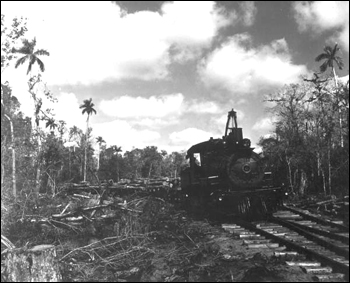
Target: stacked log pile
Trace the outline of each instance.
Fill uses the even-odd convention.
[[[169,178],[159,178],[155,179],[138,179],[134,180],[122,179],[120,182],[116,183],[111,180],[103,182],[99,185],[89,185],[88,183],[74,184],[67,184],[64,191],[69,194],[74,194],[78,195],[82,193],[101,194],[103,193],[115,196],[122,197],[136,193],[142,195],[152,195],[156,197],[160,197],[166,199],[168,199],[170,193],[179,189],[180,185],[179,179]]]
[[[169,191],[174,189],[173,180],[166,178],[161,178],[157,179],[120,180],[117,184],[112,181],[102,183],[99,185],[89,185],[88,183],[74,184],[67,184],[64,190],[59,193],[64,194],[66,203],[60,206],[64,209],[58,213],[52,214],[50,217],[39,219],[38,224],[43,227],[53,227],[72,230],[76,230],[88,224],[96,222],[104,223],[113,221],[119,219],[122,212],[140,213],[140,210],[129,202],[129,200],[141,199],[150,196],[164,200],[168,198]]]

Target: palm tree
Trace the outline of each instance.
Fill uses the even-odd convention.
[[[86,140],[84,152],[84,181],[86,181],[86,177],[87,161],[87,142],[88,136],[89,122],[89,118],[94,112],[96,115],[96,110],[92,107],[94,107],[94,104],[92,102],[92,98],[88,99],[90,100],[84,100],[82,105],[80,105],[80,108],[83,109],[82,112],[83,116],[86,112],[87,114],[87,124],[86,135],[85,140]]]
[[[98,159],[97,170],[99,170],[100,156],[100,151],[102,143],[106,143],[105,142],[101,136],[99,136],[96,138],[97,144],[98,142],[99,148]]]
[[[325,72],[328,68],[331,68],[334,80],[336,87],[338,87],[337,80],[337,78],[335,70],[335,64],[337,65],[340,70],[342,70],[344,66],[344,64],[342,58],[336,54],[340,51],[340,49],[337,44],[335,44],[334,48],[327,46],[324,47],[324,53],[319,54],[315,59],[318,62],[322,60],[326,60],[321,64],[320,69],[321,73]]]
[[[20,53],[25,55],[16,61],[15,68],[16,68],[20,65],[24,64],[27,60],[29,63],[27,71],[27,76],[32,69],[32,66],[36,63],[38,64],[41,71],[41,72],[45,72],[45,67],[43,62],[40,60],[38,56],[43,56],[41,55],[50,56],[49,52],[43,49],[41,49],[34,51],[36,44],[36,38],[34,37],[35,38],[31,41],[26,40],[28,39],[22,39],[23,46],[18,49],[13,48],[12,52],[16,53]]]
[[[48,128],[49,127],[52,131],[56,129],[58,126],[56,122],[53,118],[48,118],[46,124],[46,128]]]
[[[111,147],[113,151],[113,153],[114,155],[120,153],[118,152],[122,152],[122,151],[121,147],[119,147],[115,145]]]
[[[336,64],[341,71],[344,67],[344,63],[341,57],[336,54],[341,50],[339,49],[337,42],[334,47],[334,48],[327,46],[324,47],[324,53],[319,54],[315,59],[318,62],[322,60],[326,60],[321,64],[320,69],[321,73],[325,72],[328,68],[331,68],[335,84],[336,89],[338,89],[338,83],[336,74],[335,70],[335,66]],[[340,107],[338,110],[339,114],[340,137],[340,142],[342,148],[343,146],[342,123],[341,111]]]
[[[27,75],[31,72],[33,64],[37,63],[42,73],[45,71],[44,63],[40,60],[38,56],[44,55],[49,56],[49,52],[43,49],[41,49],[34,51],[36,44],[36,37],[31,42],[26,39],[22,39],[23,46],[18,49],[13,48],[11,52],[16,53],[24,54],[24,56],[20,58],[16,61],[15,68],[23,64],[27,61],[29,61],[29,63],[27,71]],[[37,167],[36,180],[36,193],[38,193],[40,184],[39,185],[40,177],[40,163]],[[34,85],[30,86],[31,79],[28,84],[29,86],[29,91],[32,95],[36,104],[36,111],[40,110],[41,103],[37,103],[35,96],[36,96],[31,90]],[[38,153],[40,152],[41,142],[39,134],[38,137]],[[36,112],[35,116],[37,123],[37,129],[38,127],[38,117]]]
[[[315,61],[320,62],[318,61],[324,60],[320,67],[320,71],[321,73],[325,72],[328,68],[331,68],[334,81],[336,89],[338,89],[338,85],[337,78],[335,70],[335,65],[337,65],[340,70],[342,70],[344,66],[344,64],[342,58],[336,54],[341,50],[339,49],[337,42],[334,47],[334,48],[327,46],[324,47],[324,53],[319,54],[315,59]],[[329,192],[331,192],[331,153],[330,155],[331,148],[331,135],[329,135],[328,142],[328,164]],[[343,146],[342,123],[341,113],[341,109],[339,108],[339,115],[340,137],[340,142],[342,148]]]

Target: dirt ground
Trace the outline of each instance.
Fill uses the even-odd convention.
[[[180,207],[156,197],[149,196],[143,197],[135,196],[129,199],[117,200],[112,197],[105,199],[104,202],[119,202],[123,201],[126,205],[104,208],[95,213],[90,211],[85,213],[82,226],[77,226],[77,230],[71,231],[28,221],[26,225],[20,224],[8,232],[9,237],[17,247],[22,246],[25,242],[30,246],[42,244],[52,244],[56,246],[61,273],[64,281],[71,282],[213,282],[308,282],[313,281],[312,276],[303,272],[300,267],[287,267],[283,261],[273,256],[273,251],[268,249],[249,249],[243,244],[243,240],[235,238],[228,232],[221,228],[221,225],[198,216],[190,215]],[[37,213],[40,215],[57,213],[73,199],[67,195],[59,199],[51,199],[44,203]],[[85,194],[90,197],[78,204],[83,207],[96,205],[98,198]],[[65,213],[78,210],[75,204],[70,206]],[[99,216],[98,221],[92,221],[93,217]]]

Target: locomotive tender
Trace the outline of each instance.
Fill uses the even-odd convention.
[[[186,158],[189,159],[189,166],[181,172],[181,191],[187,198],[187,204],[193,208],[204,210],[214,209],[219,212],[223,212],[227,215],[254,216],[259,215],[266,215],[275,211],[282,200],[283,190],[281,186],[276,186],[273,182],[271,172],[266,172],[267,164],[266,160],[252,150],[250,139],[243,138],[242,128],[238,128],[236,112],[233,109],[228,112],[228,116],[225,131],[225,135],[220,139],[215,139],[211,138],[207,141],[192,146],[187,152]]]

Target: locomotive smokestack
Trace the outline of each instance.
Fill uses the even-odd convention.
[[[225,131],[225,135],[224,137],[225,141],[229,143],[230,144],[236,144],[241,143],[241,142],[243,138],[242,128],[238,128],[237,121],[237,112],[232,109],[232,110],[228,112],[228,116]]]
[[[232,107],[232,110],[228,112],[228,116],[226,126],[225,133],[225,137],[227,136],[228,132],[228,130],[231,130],[231,133],[233,129],[238,127],[237,124],[237,117],[236,112]]]

